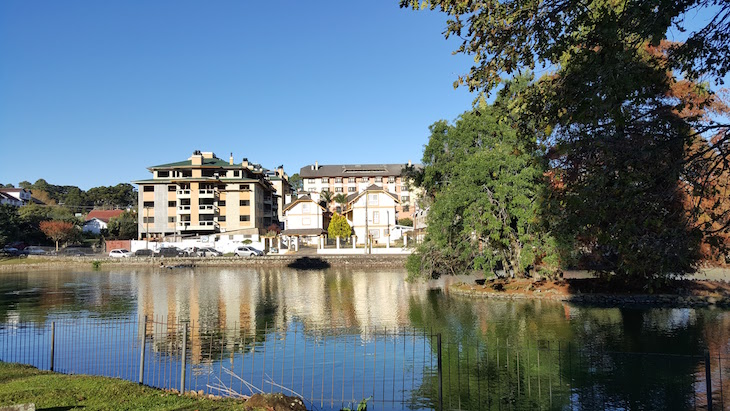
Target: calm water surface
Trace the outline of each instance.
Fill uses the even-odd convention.
[[[452,341],[477,340],[485,345],[494,344],[526,346],[526,365],[521,365],[518,353],[513,379],[519,380],[517,388],[498,386],[499,394],[485,392],[484,397],[495,396],[495,403],[510,409],[591,409],[594,395],[602,408],[631,409],[653,408],[639,394],[633,407],[629,398],[625,404],[610,402],[610,390],[626,390],[607,382],[596,392],[596,383],[580,388],[580,375],[590,376],[608,370],[611,378],[629,379],[637,370],[611,356],[611,364],[606,365],[606,358],[575,363],[569,361],[570,370],[564,371],[564,360],[555,359],[556,379],[568,375],[573,384],[561,398],[541,399],[545,394],[540,386],[540,399],[523,402],[513,399],[529,389],[531,398],[535,396],[533,385],[546,383],[539,378],[552,379],[552,373],[541,370],[545,362],[554,359],[543,354],[541,366],[538,350],[548,354],[559,343],[561,355],[565,347],[597,352],[631,352],[693,355],[702,356],[707,349],[716,357],[730,354],[730,311],[717,309],[625,307],[613,308],[582,306],[559,302],[531,300],[506,301],[466,298],[447,294],[443,285],[465,278],[449,278],[431,282],[407,283],[404,270],[334,268],[325,270],[305,271],[291,269],[241,268],[153,269],[86,271],[69,270],[4,273],[0,278],[0,323],[7,325],[29,322],[41,323],[93,318],[120,318],[134,320],[141,316],[165,322],[187,321],[200,329],[233,329],[253,335],[263,329],[296,330],[301,333],[340,329],[365,341],[369,335],[403,329],[426,335],[441,333]],[[701,381],[694,377],[687,379],[678,402],[659,402],[662,407],[672,404],[678,409],[690,409]],[[500,365],[493,367],[488,361],[505,362],[497,348],[492,354],[488,351],[484,369],[472,377],[476,380],[504,376]],[[701,360],[686,364],[676,361],[661,372],[682,378],[702,372]],[[461,406],[461,397],[465,395],[462,388],[447,390],[446,394],[454,409],[489,408],[481,397],[477,406]],[[420,370],[412,374],[423,380],[420,387],[422,398],[432,394],[427,372]],[[466,349],[445,347],[447,355],[456,355],[456,365],[461,366]],[[723,398],[725,409],[730,409],[730,399]],[[431,350],[431,340],[423,343],[424,349]],[[725,379],[727,393],[721,395],[730,397],[730,386]],[[639,367],[656,367],[645,361]],[[410,408],[429,408],[421,403]],[[476,401],[470,392],[467,401]],[[412,338],[414,346],[422,341]]]

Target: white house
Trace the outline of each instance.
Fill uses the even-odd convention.
[[[9,204],[15,206],[22,206],[28,204],[31,200],[31,191],[21,188],[0,188],[0,204]]]
[[[358,244],[365,244],[366,236],[366,227],[374,243],[385,243],[389,241],[390,234],[390,230],[395,227],[397,219],[396,211],[399,203],[399,199],[397,195],[385,190],[383,187],[373,184],[362,191],[347,197],[347,206],[345,214],[357,237],[356,240]]]
[[[317,244],[319,237],[326,233],[328,228],[331,217],[331,213],[307,195],[297,198],[292,202],[284,205],[283,209],[285,229],[281,233],[282,235],[299,238],[302,242],[313,244]]]
[[[94,234],[99,234],[102,229],[106,229],[111,218],[117,217],[122,214],[125,210],[92,210],[87,214],[82,231],[86,232],[90,232]]]

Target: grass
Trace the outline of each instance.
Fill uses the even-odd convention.
[[[26,265],[40,263],[45,263],[50,261],[47,259],[45,259],[30,257],[25,258],[15,257],[0,257],[0,265]]]
[[[188,410],[253,410],[246,408],[243,401],[231,399],[213,399],[189,396],[183,396],[117,379],[102,377],[60,374],[39,370],[30,366],[0,362],[0,407],[16,404],[34,403],[37,410]]]

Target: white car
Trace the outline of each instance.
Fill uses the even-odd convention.
[[[263,252],[250,246],[240,246],[234,251],[234,255],[240,257],[244,257],[249,256],[247,257],[256,256],[262,256]]]
[[[114,249],[109,252],[109,257],[114,258],[128,258],[132,256],[131,252],[125,249]]]

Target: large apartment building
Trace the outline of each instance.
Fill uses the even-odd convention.
[[[306,166],[301,169],[299,174],[303,182],[303,190],[308,193],[320,193],[324,191],[328,191],[336,195],[342,193],[346,196],[362,192],[372,185],[376,185],[397,196],[399,201],[396,207],[398,218],[413,218],[413,212],[415,208],[417,194],[412,187],[402,175],[406,164],[368,164],[354,165],[350,164],[336,165],[320,165],[316,161],[315,164]],[[411,166],[410,160],[407,166]]]
[[[253,236],[264,234],[272,224],[279,224],[281,197],[268,175],[269,171],[257,164],[250,163],[245,157],[241,163],[234,163],[233,156],[227,162],[216,157],[214,153],[195,151],[191,157],[184,161],[153,166],[147,169],[153,174],[151,179],[134,181],[139,187],[139,231],[141,239],[150,238],[183,237],[219,233],[240,234]],[[272,173],[277,185],[288,190],[288,178],[281,167]]]

